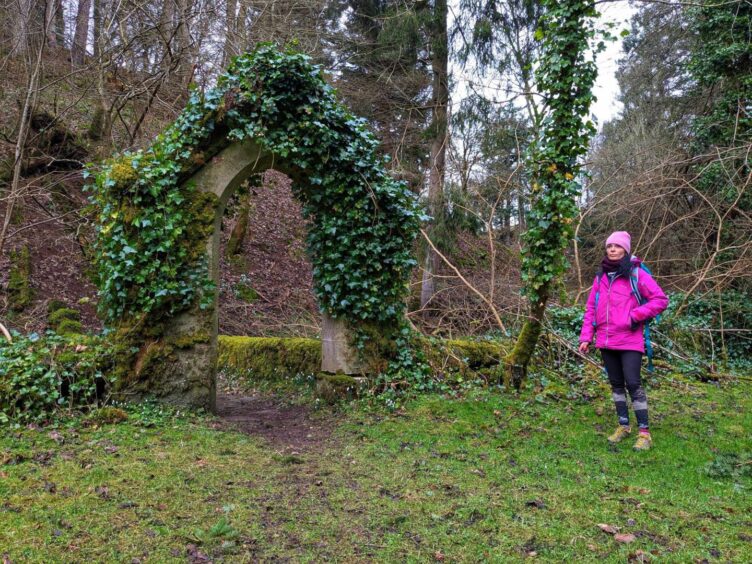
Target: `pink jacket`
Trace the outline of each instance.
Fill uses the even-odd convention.
[[[621,276],[611,282],[607,274],[596,275],[587,303],[579,342],[591,342],[595,332],[595,347],[601,349],[632,350],[644,353],[643,322],[659,315],[668,305],[668,299],[653,277],[644,270],[638,269],[638,289],[645,303],[641,306],[632,293],[631,285],[629,277]],[[634,268],[639,267],[640,260],[634,256],[632,263]],[[600,290],[596,311],[596,294]]]

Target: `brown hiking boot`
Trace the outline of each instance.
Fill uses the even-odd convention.
[[[636,451],[646,451],[651,449],[652,445],[652,440],[650,434],[646,433],[639,433],[637,440],[633,448]]]
[[[619,425],[613,434],[608,437],[608,442],[612,444],[617,444],[630,435],[631,431],[631,427],[622,425]]]

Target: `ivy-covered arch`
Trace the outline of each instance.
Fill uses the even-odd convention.
[[[302,203],[304,216],[312,221],[306,244],[313,264],[315,294],[326,319],[347,326],[354,346],[362,351],[376,341],[382,353],[404,328],[404,302],[409,274],[415,264],[411,248],[422,218],[415,200],[404,184],[389,176],[377,151],[377,142],[362,120],[351,115],[336,99],[332,89],[305,55],[281,52],[269,44],[238,58],[208,93],[193,92],[184,111],[150,148],[110,160],[96,172],[91,190],[99,211],[95,254],[100,295],[100,312],[109,326],[114,347],[113,366],[117,390],[137,396],[155,395],[176,403],[213,408],[217,328],[216,297],[218,228],[224,205],[238,185],[254,171],[275,167],[293,178],[293,193]]]

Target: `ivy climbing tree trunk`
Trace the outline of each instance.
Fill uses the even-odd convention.
[[[531,159],[533,201],[527,216],[527,228],[524,234],[523,278],[529,303],[529,314],[513,350],[506,360],[506,383],[519,389],[526,376],[527,368],[540,335],[547,301],[555,280],[569,266],[564,254],[573,236],[573,223],[578,210],[576,200],[581,187],[575,178],[580,174],[581,165],[578,161],[586,152],[595,127],[586,117],[593,99],[592,91],[597,72],[594,60],[588,60],[589,43],[595,36],[594,19],[597,15],[593,0],[543,0],[544,13],[536,37],[542,41],[541,56],[536,74],[539,92],[545,96],[547,113],[543,120],[539,139]]]
[[[431,57],[433,77],[433,104],[432,119],[429,132],[432,137],[429,170],[429,213],[434,219],[428,228],[429,238],[436,230],[437,225],[442,222],[444,202],[443,193],[446,164],[447,132],[449,96],[448,77],[448,45],[447,22],[447,0],[436,0],[431,28]],[[425,307],[436,292],[434,278],[439,259],[435,251],[427,247],[421,289],[421,308]]]

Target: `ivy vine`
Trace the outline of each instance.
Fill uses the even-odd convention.
[[[565,271],[568,265],[564,252],[574,234],[573,224],[578,212],[576,199],[582,187],[577,179],[582,172],[580,158],[586,154],[591,137],[595,132],[595,125],[586,117],[594,97],[592,92],[597,73],[596,63],[586,55],[590,50],[590,42],[596,38],[594,19],[597,14],[592,0],[543,0],[544,12],[536,37],[541,43],[541,56],[536,74],[538,88],[546,97],[547,114],[542,123],[540,136],[532,151],[531,160],[534,181],[532,185],[532,205],[527,217],[527,229],[524,234],[523,277],[527,294],[533,304],[541,305],[548,298],[548,289],[555,278]],[[601,41],[596,50],[602,49],[605,45]]]
[[[253,140],[295,172],[294,194],[303,204],[303,215],[312,221],[306,244],[313,263],[314,287],[321,309],[334,317],[401,327],[410,273],[415,264],[411,249],[423,216],[406,185],[390,177],[377,150],[377,139],[367,130],[365,121],[355,117],[337,101],[333,90],[324,80],[321,69],[301,53],[281,52],[269,44],[235,59],[228,71],[219,78],[217,87],[205,93],[193,91],[187,106],[175,122],[146,150],[127,153],[104,164],[94,175],[92,196],[99,209],[95,253],[99,279],[101,315],[109,322],[146,317],[155,322],[198,304],[210,304],[214,296],[205,253],[205,241],[212,233],[216,199],[212,194],[200,193],[187,180],[211,157],[233,141]]]

